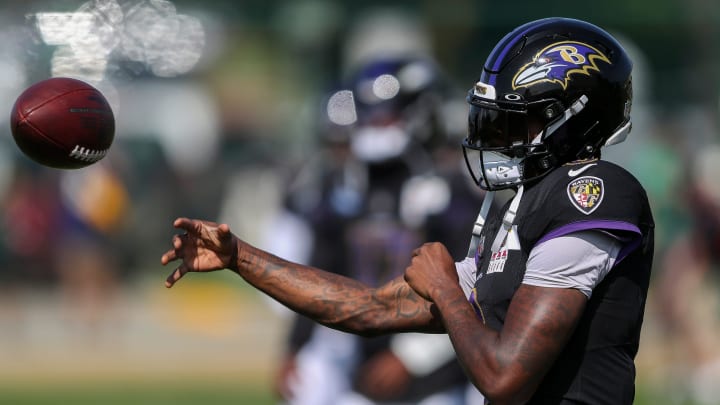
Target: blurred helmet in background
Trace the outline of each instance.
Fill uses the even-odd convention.
[[[420,148],[426,150],[444,141],[445,137],[442,109],[447,97],[447,86],[434,61],[423,57],[403,57],[385,57],[369,60],[351,73],[342,92],[335,93],[328,105],[328,114],[333,122],[349,127],[349,141],[353,154],[362,161],[371,162],[381,162],[402,157],[406,152]],[[341,104],[345,108],[337,108]],[[336,111],[333,118],[332,110]]]

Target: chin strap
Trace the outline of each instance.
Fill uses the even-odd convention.
[[[518,190],[506,212],[503,218],[503,222],[501,227],[496,235],[491,249],[493,254],[499,251],[509,232],[512,229],[517,212],[524,190],[524,186],[521,185]]]
[[[475,257],[480,241],[480,236],[490,209],[494,199],[495,191],[488,191],[485,195],[481,208],[474,225],[470,245],[466,257],[473,258]]]
[[[499,251],[511,228],[512,229],[519,205],[524,192],[524,186],[520,185],[503,218],[503,222],[493,242],[492,248],[492,252],[495,253]],[[485,196],[479,213],[473,228],[471,240],[466,258],[475,258],[480,241],[481,233],[494,198],[495,191],[488,191]]]

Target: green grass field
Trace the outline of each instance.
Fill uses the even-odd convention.
[[[223,279],[230,274],[199,278],[168,291],[155,280],[127,292],[120,305],[98,318],[81,318],[88,313],[63,306],[64,300],[57,294],[35,292],[14,306],[16,313],[8,312],[13,306],[5,301],[0,315],[0,405],[166,405],[274,405],[277,401],[270,389],[270,380],[274,373],[288,321],[276,313],[253,290]],[[668,346],[651,322],[647,322],[647,332],[638,359],[638,382],[635,405],[695,405],[679,387],[683,382],[673,370],[673,358],[668,353]],[[95,308],[89,305],[79,309]]]
[[[83,385],[78,384],[31,386],[25,384],[12,386],[0,385],[0,404],[25,405],[51,405],[62,404],[85,405],[209,405],[275,405],[277,402],[265,383],[259,384],[242,384],[232,385],[225,383],[215,385],[207,383],[197,384],[186,381],[177,381],[176,383],[148,384],[134,383],[130,385],[104,383]],[[666,395],[650,391],[645,387],[639,386],[635,405],[694,405],[692,402],[675,397],[671,399]]]
[[[178,380],[177,384],[166,383],[162,385],[136,385],[128,386],[107,384],[82,386],[77,385],[65,386],[50,386],[34,387],[28,386],[12,387],[4,386],[0,387],[0,404],[25,405],[54,405],[58,404],[87,405],[183,405],[187,404],[218,405],[234,404],[243,405],[270,405],[276,403],[275,399],[265,387],[247,385],[227,386],[195,385]]]

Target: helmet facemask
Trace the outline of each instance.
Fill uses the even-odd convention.
[[[529,182],[545,175],[552,169],[551,155],[542,141],[544,137],[544,130],[548,125],[547,121],[554,122],[557,114],[548,118],[546,111],[560,111],[557,102],[551,99],[528,103],[516,101],[499,101],[478,95],[477,89],[470,92],[467,99],[471,106],[468,118],[468,135],[463,144],[463,149],[467,166],[476,184],[486,190],[499,190],[513,187]],[[478,82],[478,86],[487,86]]]
[[[566,123],[584,109],[589,99],[583,94],[567,108],[559,101],[552,99],[547,99],[531,102],[500,102],[478,96],[478,88],[486,89],[492,86],[478,82],[467,98],[471,106],[468,118],[468,136],[463,144],[464,155],[472,177],[481,188],[488,190],[497,190],[509,188],[536,180],[546,175],[556,166],[572,159],[557,154],[559,147],[551,147],[557,137],[566,138],[558,133],[564,133],[567,128]],[[479,172],[473,169],[468,151],[477,151],[479,155]],[[597,145],[597,150],[604,145]]]

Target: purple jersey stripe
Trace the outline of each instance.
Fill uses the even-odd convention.
[[[623,231],[635,233],[637,235],[632,238],[625,238],[612,234],[624,244],[619,254],[616,262],[618,263],[638,247],[640,244],[642,233],[636,225],[627,222],[608,220],[593,220],[591,221],[584,221],[574,222],[558,228],[544,235],[536,244],[537,245],[548,240],[569,234],[575,232],[589,230],[612,231]]]
[[[472,307],[478,319],[484,322],[484,317],[483,319],[482,311],[478,302],[477,303],[477,298],[475,289],[474,288],[471,292],[470,297],[469,295],[468,300]]]

